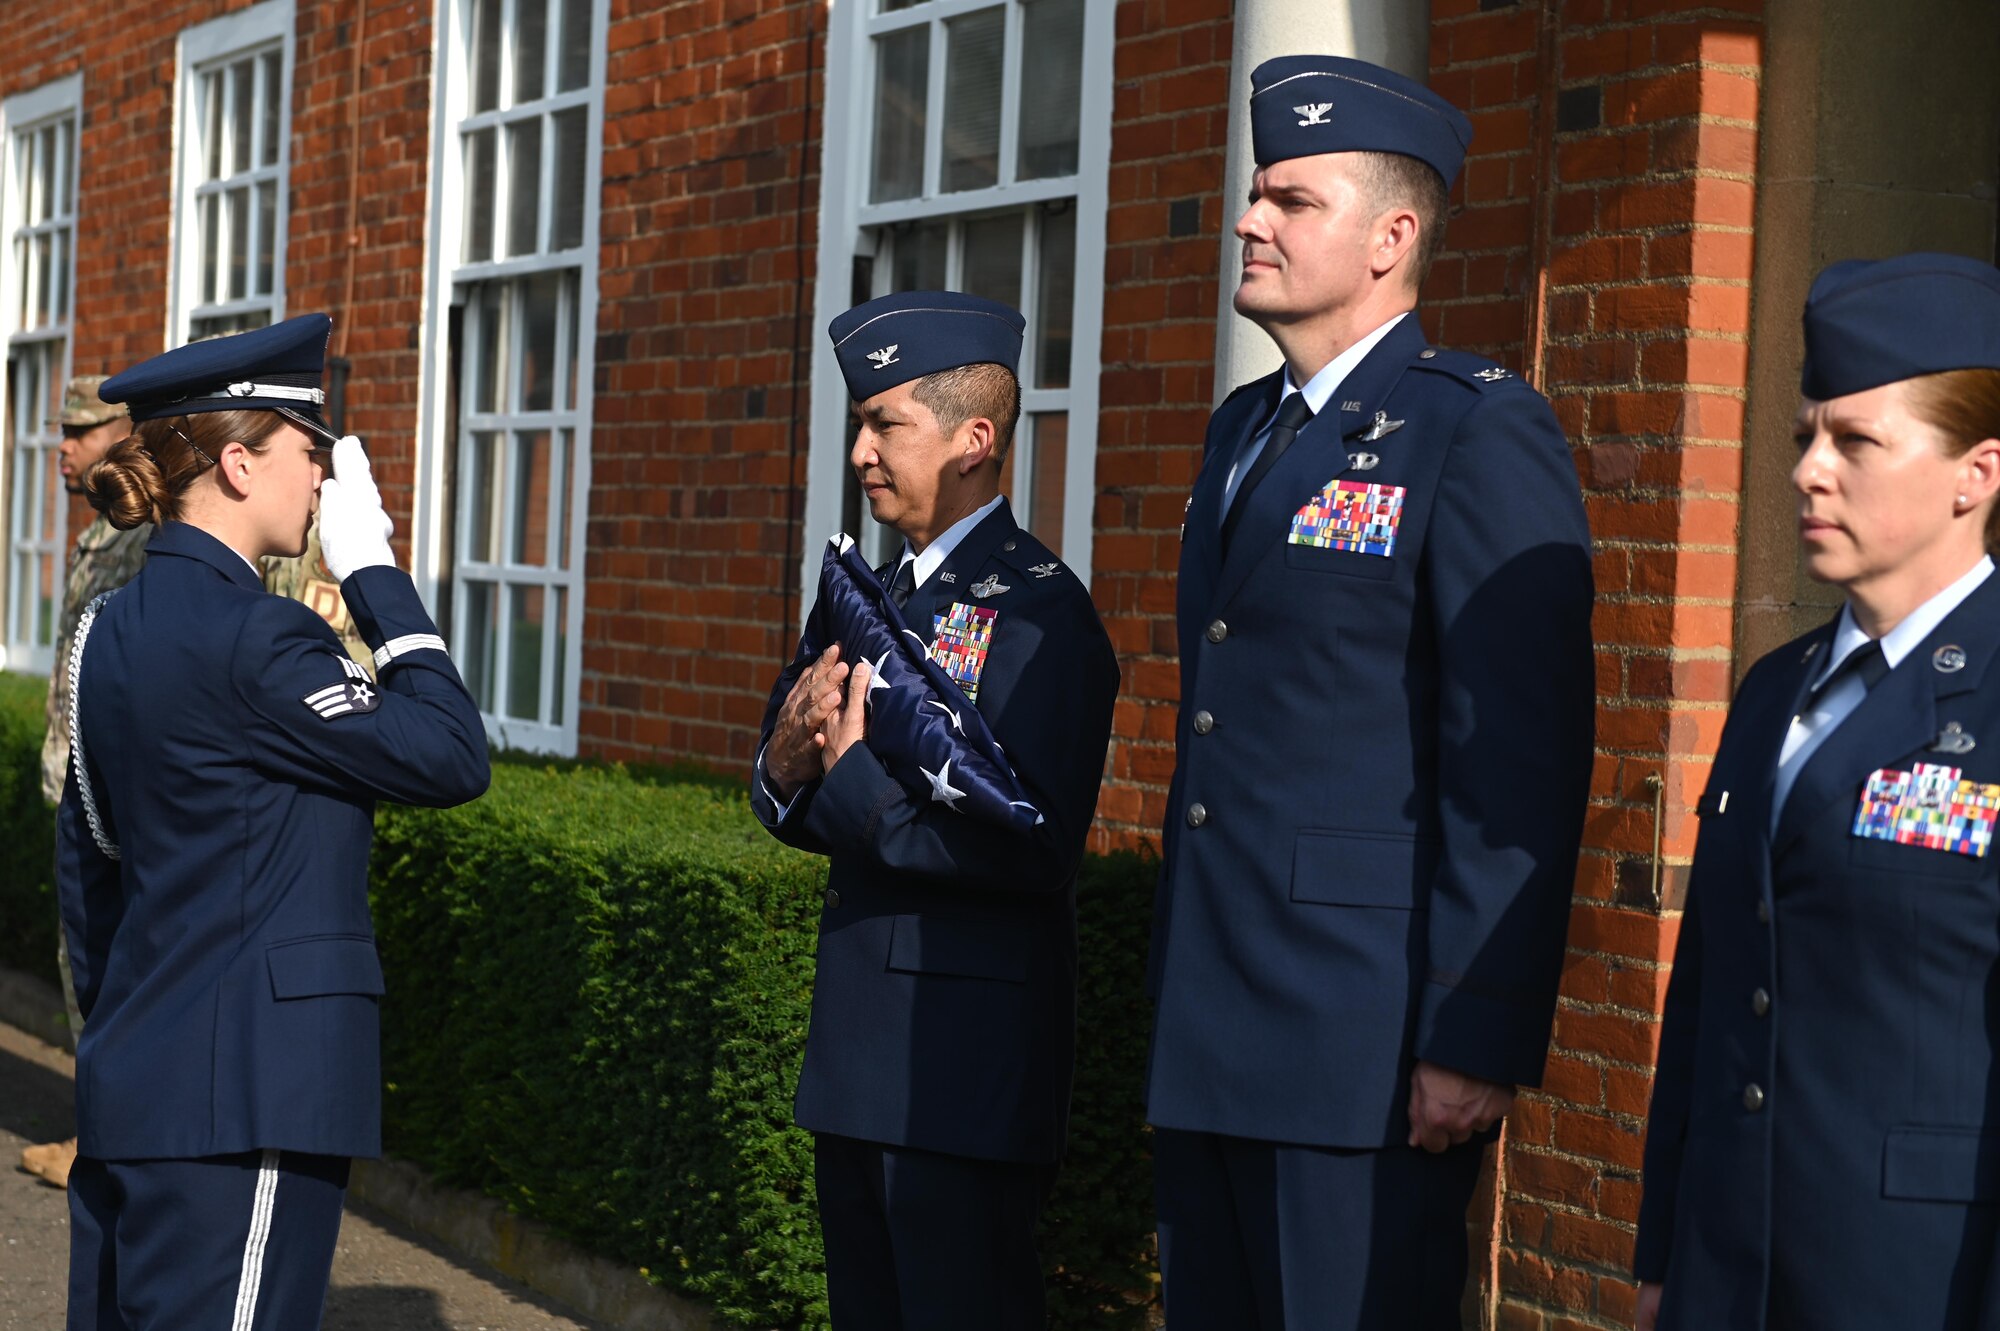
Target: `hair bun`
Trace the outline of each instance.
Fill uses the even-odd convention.
[[[82,487],[87,501],[117,529],[126,530],[163,520],[168,506],[167,486],[155,460],[141,445],[136,435],[114,446],[105,458],[90,468],[82,477]]]

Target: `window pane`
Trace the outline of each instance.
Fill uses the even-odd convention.
[[[554,114],[556,188],[552,202],[554,211],[550,249],[556,251],[577,248],[582,244],[587,150],[587,107],[578,107]]]
[[[560,486],[556,518],[557,528],[557,544],[555,562],[558,568],[567,569],[570,564],[572,481],[571,462],[573,432],[564,429],[556,434],[557,450],[552,460],[552,470]]]
[[[489,582],[468,581],[464,585],[463,631],[460,635],[464,678],[469,691],[482,711],[493,711],[493,675],[496,653],[496,585]]]
[[[523,329],[520,372],[521,394],[519,410],[544,411],[552,409],[556,370],[555,361],[558,300],[568,274],[559,271],[536,274],[524,280],[521,288]]]
[[[468,561],[491,564],[495,559],[499,471],[497,454],[499,435],[491,431],[477,431],[472,433],[466,460],[464,483],[468,490],[467,528],[463,547]]]
[[[535,253],[538,248],[537,230],[539,221],[542,121],[539,116],[507,126],[509,153],[507,256],[515,256]]]
[[[1017,178],[1022,180],[1073,175],[1078,170],[1078,136],[1084,13],[1083,0],[1023,0],[1023,52],[1032,54],[1032,76],[1026,59],[1023,64],[1018,133]]]
[[[51,294],[51,237],[46,232],[35,239],[36,294],[34,326],[41,327],[50,321]]]
[[[257,277],[253,295],[270,295],[273,290],[273,272],[277,207],[275,181],[266,181],[258,185]]]
[[[1073,204],[1065,203],[1058,210],[1045,206],[1040,221],[1039,265],[1034,336],[1036,388],[1063,388],[1069,386],[1072,337],[1072,319],[1075,300],[1075,248],[1076,216]]]
[[[925,24],[876,39],[877,73],[874,148],[871,200],[877,203],[918,197],[923,192],[929,68],[929,28]]]
[[[255,61],[243,60],[231,66],[232,94],[230,108],[233,149],[230,168],[232,174],[250,169],[253,161],[251,139],[257,104],[254,95]]]
[[[54,305],[54,319],[59,322],[68,321],[70,293],[69,288],[70,267],[69,250],[70,231],[66,228],[53,233],[52,261],[56,294]]]
[[[202,82],[202,102],[206,135],[206,180],[220,179],[224,173],[222,156],[223,112],[223,96],[222,73],[216,72],[204,76]]]
[[[1062,536],[1067,454],[1067,413],[1051,412],[1032,415],[1032,446],[1034,450],[1033,491],[1029,506],[1030,530],[1060,558],[1062,554]]]
[[[966,223],[963,230],[962,275],[960,287],[963,291],[1014,306],[1020,305],[1022,242],[1025,214],[1017,212],[1012,214],[978,219]]]
[[[485,129],[467,135],[465,141],[466,205],[465,262],[492,260],[496,205],[495,158],[496,151],[495,130]]]
[[[561,726],[564,722],[566,700],[564,695],[566,668],[568,590],[559,586],[554,592],[552,617],[555,637],[552,676],[552,706],[549,724]]]
[[[506,367],[502,352],[505,342],[505,285],[488,282],[480,288],[477,299],[477,357],[474,368],[473,410],[482,413],[496,413],[502,410],[506,397]]]
[[[38,648],[52,645],[54,636],[53,628],[56,599],[56,556],[44,555],[39,559],[36,592],[36,619],[31,631],[31,643]]]
[[[471,111],[475,113],[492,110],[498,106],[498,95],[501,37],[501,0],[475,0],[472,24],[473,35]]]
[[[274,51],[262,56],[263,85],[261,102],[262,126],[260,164],[267,166],[274,165],[278,162],[280,142],[280,113],[282,96],[281,53]]]
[[[513,48],[514,70],[511,104],[516,105],[540,99],[543,95],[547,48],[547,0],[516,0],[515,24]]]
[[[214,303],[217,298],[219,223],[220,195],[211,194],[202,199],[199,207],[202,263],[201,303]]]
[[[540,720],[540,690],[545,589],[539,586],[515,586],[510,589],[510,615],[508,682],[506,714],[530,720]]]
[[[892,271],[892,290],[899,291],[943,289],[946,283],[948,223],[940,220],[901,227],[895,232]]]
[[[20,284],[20,293],[16,318],[18,325],[24,328],[32,326],[28,316],[29,292],[29,280],[30,242],[27,236],[17,236],[14,243],[14,260]]]
[[[57,186],[51,202],[51,215],[67,217],[74,211],[73,202],[75,190],[73,140],[73,121],[65,119],[55,125],[55,162]]]
[[[509,560],[514,563],[537,566],[547,565],[548,521],[551,476],[550,469],[549,433],[545,431],[519,431],[514,436],[514,472],[509,490],[511,510]]]
[[[54,128],[50,126],[39,131],[37,157],[37,184],[34,207],[28,215],[36,222],[46,221],[54,214],[57,195],[57,164]]]
[[[232,300],[245,298],[248,270],[248,253],[250,237],[249,217],[250,191],[249,187],[240,187],[228,193],[228,298]]]
[[[592,27],[592,0],[560,0],[562,7],[561,32],[558,71],[558,91],[567,91],[585,86],[589,82]]]
[[[558,406],[565,410],[575,409],[578,402],[578,375],[581,362],[580,349],[580,304],[577,274],[573,269],[564,283],[564,289],[568,314],[568,336],[565,365],[561,379],[565,396]]]
[[[995,6],[948,22],[949,49],[944,103],[943,192],[987,187],[997,183],[1005,9]]]
[[[886,13],[906,10],[928,2],[928,0],[880,0],[880,12]]]

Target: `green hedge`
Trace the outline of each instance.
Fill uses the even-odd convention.
[[[791,1099],[805,1034],[824,861],[783,848],[757,826],[737,785],[708,773],[506,761],[496,765],[492,792],[470,806],[442,812],[383,806],[378,814],[372,895],[389,988],[383,1012],[387,1149],[454,1183],[481,1189],[582,1244],[712,1303],[725,1325],[816,1329],[827,1324],[808,1137],[790,1124]],[[1140,1326],[1153,1302],[1150,1187],[1139,1100],[1147,1036],[1143,973],[1154,866],[1148,858],[1126,854],[1087,859],[1079,894],[1081,955],[1079,1066],[1069,1156],[1044,1220],[1053,1325],[1065,1328]],[[0,957],[18,950],[17,895],[47,918],[47,810],[14,798],[8,780],[40,722],[27,726],[27,689],[10,681],[0,699],[0,833],[11,849],[37,837],[43,884],[34,894],[6,889]]]
[[[56,953],[57,926],[53,883],[54,823],[41,791],[40,753],[44,729],[45,685],[42,679],[0,672],[0,965],[32,974],[54,985],[57,981]]]

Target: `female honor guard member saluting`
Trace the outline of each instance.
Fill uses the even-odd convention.
[[[1922,254],[1826,269],[1808,296],[1795,483],[1806,571],[1847,593],[1837,620],[1760,660],[1741,684],[1700,809],[1702,821],[1666,1011],[1647,1149],[1635,1268],[1642,1284],[1637,1325],[1679,1331],[1963,1331],[2000,1326],[1994,1247],[2000,1226],[2000,856],[1992,849],[2000,798],[2000,587],[1990,555],[2000,534],[2000,270],[1962,257]]]
[[[358,439],[332,439],[316,409],[329,318],[313,315],[168,352],[106,382],[102,397],[129,403],[137,431],[85,478],[86,496],[120,528],[159,522],[142,574],[83,614],[72,655],[72,756],[58,820],[58,890],[85,1028],[76,1066],[80,1157],[73,1173],[69,1331],[293,1331],[320,1326],[350,1158],[379,1154],[378,997],[383,990],[366,895],[374,799],[443,807],[478,797],[490,777],[482,723],[408,577],[394,567],[387,519]],[[317,495],[323,553],[381,670],[377,687],[310,608],[262,590],[254,560],[303,550]]]

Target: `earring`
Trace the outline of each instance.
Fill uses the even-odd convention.
[[[1966,496],[1961,494],[1957,496],[1956,505],[1956,511],[1962,512],[1969,507],[1968,501]]]

